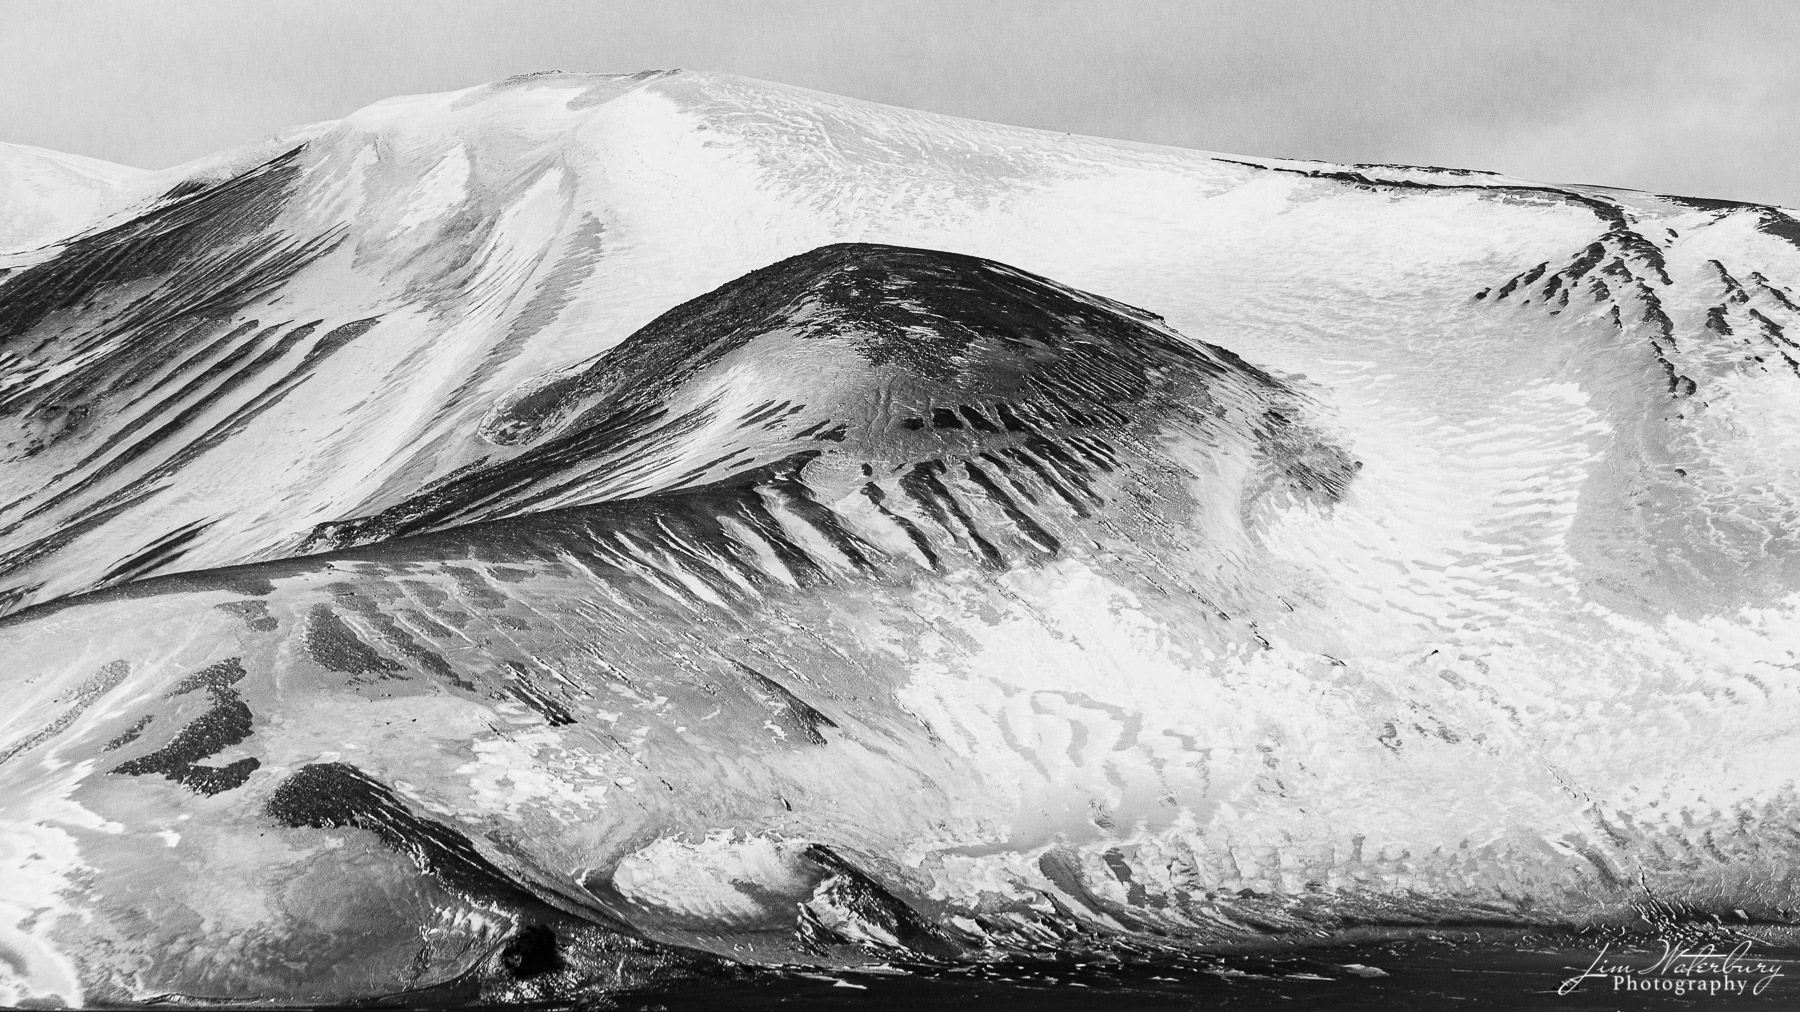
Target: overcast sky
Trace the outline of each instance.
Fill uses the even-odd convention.
[[[537,69],[608,72],[677,67],[738,73],[894,104],[1009,123],[1248,154],[1479,167],[1547,181],[1588,182],[1800,206],[1800,2],[1535,0],[1238,2],[951,0],[947,2],[552,2],[545,0],[382,2],[375,0],[0,0],[0,138],[155,168],[253,140],[283,126],[336,117],[389,95],[448,90]]]

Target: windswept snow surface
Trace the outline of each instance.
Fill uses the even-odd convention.
[[[1782,209],[1525,181],[1457,170],[1246,159],[973,123],[712,74],[546,75],[387,103],[250,148],[144,178],[63,156],[6,149],[0,180],[0,634],[0,1003],[265,998],[298,1003],[403,994],[420,1001],[558,999],[757,962],[829,965],[1291,945],[1451,926],[1574,927],[1727,916],[1777,934],[1795,917],[1800,708],[1800,222]]]
[[[130,201],[140,182],[153,175],[145,171],[88,158],[22,145],[0,143],[0,256],[67,237]]]

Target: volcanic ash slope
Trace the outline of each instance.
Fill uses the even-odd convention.
[[[197,998],[529,1000],[730,969],[728,963],[983,959],[1005,952],[1267,945],[1440,925],[1575,926],[1715,914],[1775,926],[1794,917],[1800,346],[1800,223],[1781,209],[1528,182],[1468,171],[1238,159],[966,122],[726,77],[652,74],[621,78],[545,75],[388,103],[166,173],[131,174],[4,149],[11,249],[0,262],[0,688],[0,1002]]]

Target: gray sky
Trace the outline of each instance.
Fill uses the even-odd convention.
[[[252,140],[283,126],[335,117],[390,95],[447,90],[536,69],[618,72],[674,67],[735,72],[905,106],[1023,125],[1247,154],[1469,166],[1549,181],[1588,182],[1800,206],[1800,4],[1790,0],[1399,2],[1380,0],[1213,2],[967,0],[896,2],[552,2],[548,0],[381,2],[374,0],[0,0],[0,138],[156,168]]]

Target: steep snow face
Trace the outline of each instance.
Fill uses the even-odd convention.
[[[1126,944],[1231,945],[1326,937],[1358,925],[1587,924],[1715,912],[1785,924],[1793,896],[1800,419],[1800,224],[1782,209],[1529,182],[1455,170],[1240,159],[958,121],[722,76],[649,74],[623,78],[546,75],[390,102],[171,174],[0,267],[0,589],[11,615],[0,628],[0,877],[0,999],[116,1000],[162,993],[325,1000],[435,988],[430,997],[537,998],[704,970],[710,957],[832,963]]]

